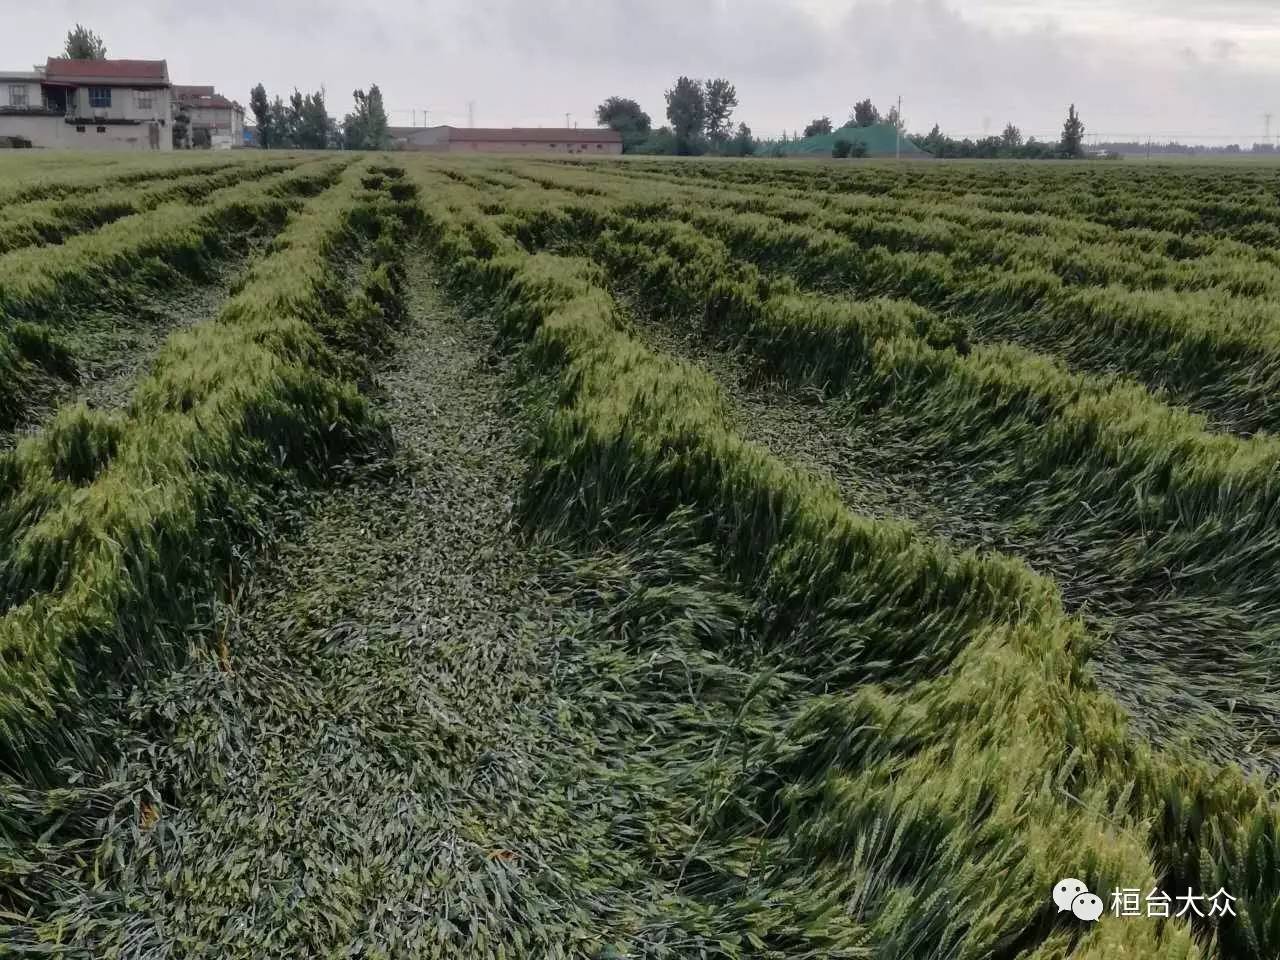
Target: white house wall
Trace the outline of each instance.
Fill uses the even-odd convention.
[[[67,123],[62,117],[7,115],[0,115],[0,137],[15,136],[30,140],[34,147],[61,149],[109,150],[124,151],[172,150],[172,134],[169,126],[159,127],[159,143],[157,148],[151,147],[149,124],[111,124],[95,125],[91,121],[83,125],[83,132],[79,132],[76,125]]]
[[[167,128],[171,122],[171,97],[168,88],[139,89],[116,86],[111,87],[111,106],[103,108],[95,108],[90,105],[90,88],[86,86],[75,90],[75,108],[73,112],[77,117],[92,118],[144,120],[164,120]]]

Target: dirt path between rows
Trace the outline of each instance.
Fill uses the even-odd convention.
[[[394,366],[381,374],[382,399],[399,451],[394,461],[324,495],[298,536],[285,543],[231,622],[220,668],[184,677],[172,755],[163,766],[181,771],[180,802],[168,827],[177,841],[163,876],[153,876],[164,929],[219,945],[219,956],[327,955],[339,945],[361,942],[395,952],[438,939],[504,939],[472,901],[520,913],[512,865],[519,829],[508,799],[534,746],[515,719],[536,681],[535,657],[555,633],[555,611],[533,578],[533,568],[512,527],[512,505],[521,475],[517,430],[503,408],[503,370],[488,350],[489,331],[466,325],[442,303],[428,276],[415,274],[410,316]]]
[[[622,957],[639,944],[667,944],[669,956],[698,956],[721,923],[741,924],[741,914],[713,921],[681,887],[738,884],[716,859],[744,855],[700,837],[708,806],[696,773],[734,723],[753,678],[700,649],[712,596],[691,588],[666,596],[667,562],[533,545],[516,527],[513,510],[525,470],[508,360],[492,351],[493,326],[449,308],[423,262],[411,269],[409,320],[377,393],[397,443],[394,457],[356,470],[349,482],[317,493],[295,530],[244,588],[211,646],[197,645],[193,661],[134,692],[129,709],[138,738],[124,778],[159,795],[124,832],[130,849],[118,874],[84,892],[78,879],[46,926],[121,956],[275,956]],[[683,571],[711,563],[709,555],[686,557]],[[718,627],[731,635],[740,628],[731,616]],[[690,842],[700,843],[697,862],[687,863]],[[647,630],[653,648],[633,649]]]

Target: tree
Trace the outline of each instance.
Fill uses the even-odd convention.
[[[359,89],[352,91],[356,109],[343,119],[341,144],[347,149],[368,150],[385,150],[391,145],[387,118],[380,89],[374,83],[367,93]]]
[[[749,127],[744,123],[740,123],[730,144],[729,152],[731,156],[745,157],[755,155],[757,148],[757,144]]]
[[[649,155],[670,155],[678,152],[678,145],[675,137],[670,127],[664,126],[651,132],[646,139],[635,145],[632,152]]]
[[[684,153],[694,152],[695,138],[703,129],[706,119],[706,105],[703,87],[700,83],[686,76],[680,76],[671,90],[666,91],[667,114],[677,145],[677,152]]]
[[[212,147],[211,134],[208,128],[204,127],[200,127],[192,131],[191,140],[192,147],[198,149],[208,149]]]
[[[1002,150],[1002,137],[991,135],[977,141],[974,150],[974,156],[984,159],[994,159],[1000,157]]]
[[[943,147],[947,138],[942,133],[939,124],[935,124],[928,134],[922,137],[917,136],[911,139],[918,143],[927,151],[936,157],[942,155],[943,151]]]
[[[731,115],[738,104],[735,86],[726,79],[718,78],[704,82],[704,114],[705,132],[708,139],[715,143],[723,142],[729,137]]]
[[[887,114],[884,118],[884,122],[900,131],[904,129],[904,125],[897,105],[891,107]]]
[[[250,99],[250,107],[255,119],[259,148],[267,149],[276,144],[272,124],[272,115],[270,102],[264,86],[260,82],[251,90]]]
[[[189,145],[188,138],[190,118],[184,109],[180,108],[178,114],[173,118],[172,131],[173,149],[186,149]]]
[[[275,145],[279,147],[291,147],[296,146],[295,132],[290,111],[285,105],[281,97],[277,94],[272,103],[270,113],[270,127]]]
[[[833,158],[848,158],[852,144],[848,139],[840,138],[834,141],[832,149],[832,154]]]
[[[651,118],[634,99],[611,96],[596,108],[596,117],[599,124],[619,132],[622,136],[624,152],[631,152],[648,138],[651,130]]]
[[[859,127],[867,127],[880,123],[880,114],[869,98],[856,103],[853,111],[850,116],[849,123]]]
[[[75,27],[67,33],[64,49],[63,56],[70,59],[81,60],[104,60],[108,57],[105,44],[101,37],[97,34],[77,22]]]
[[[366,101],[368,112],[368,128],[367,139],[371,149],[385,150],[390,147],[390,140],[389,123],[381,91],[377,84],[372,84],[367,94]]]
[[[303,95],[296,88],[290,98],[287,110],[293,145],[305,149],[326,149],[330,144],[330,122],[325,104],[323,89],[311,94]]]
[[[832,133],[833,129],[831,119],[827,115],[812,121],[804,128],[804,135],[806,138],[818,135],[826,135]]]
[[[1071,103],[1067,120],[1064,124],[1062,139],[1060,145],[1063,155],[1070,158],[1077,158],[1083,155],[1082,147],[1085,130],[1085,126],[1078,116],[1075,105]]]
[[[1000,139],[1001,145],[1006,149],[1011,150],[1015,150],[1023,146],[1023,135],[1019,128],[1011,122],[1006,125]]]

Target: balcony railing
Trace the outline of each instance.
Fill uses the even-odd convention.
[[[51,108],[44,105],[32,105],[30,106],[0,106],[0,115],[42,116],[61,117],[64,112],[61,108]]]

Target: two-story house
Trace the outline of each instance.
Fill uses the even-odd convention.
[[[244,108],[238,102],[229,100],[215,91],[214,86],[200,85],[174,85],[172,89],[173,115],[183,112],[189,117],[190,129],[190,142],[194,145],[201,145],[201,131],[207,136],[207,146],[217,149],[229,149],[242,146],[244,137]]]
[[[0,70],[0,138],[30,143],[34,147],[77,149],[172,150],[170,84],[166,60],[78,60],[50,58],[43,67],[30,72]]]

